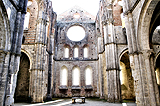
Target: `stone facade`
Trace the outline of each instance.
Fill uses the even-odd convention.
[[[57,21],[57,33],[55,37],[55,55],[54,59],[55,61],[55,65],[54,72],[55,70],[54,81],[55,86],[54,95],[57,97],[68,97],[77,96],[96,97],[97,95],[97,78],[98,62],[97,43],[97,38],[95,30],[95,21],[94,23],[95,18],[84,10],[79,7],[74,7],[64,13],[63,13],[58,17],[60,17]],[[74,41],[69,39],[67,36],[68,29],[74,27],[74,26],[78,26],[83,28],[85,32],[85,36],[82,40],[78,41]],[[64,85],[61,85],[61,80],[60,76],[61,72],[61,69],[64,65],[68,70],[68,80],[66,86],[65,84],[65,88],[63,87]],[[73,71],[74,67],[79,67],[80,71],[80,84],[75,86],[73,82]],[[92,72],[91,79],[91,85],[86,85],[85,80],[86,82],[85,75],[86,77],[85,68],[90,67]],[[68,46],[69,50],[69,56],[65,58],[65,49],[66,45]],[[88,57],[85,57],[84,50],[85,46],[86,47],[88,48]],[[75,53],[75,47],[78,46],[78,57],[74,57]],[[74,17],[75,15],[79,15],[79,17]],[[78,37],[78,34],[74,35]]]
[[[160,26],[160,0],[100,0],[99,5],[99,9],[96,18],[81,8],[76,6],[60,15],[58,19],[56,14],[52,8],[52,2],[48,0],[0,0],[0,106],[13,106],[15,102],[25,101],[26,102],[42,102],[46,100],[52,100],[53,97],[71,97],[75,96],[96,97],[107,100],[109,102],[120,102],[124,99],[131,99],[136,101],[137,106],[159,106],[160,72],[160,55],[160,46],[159,48],[160,40],[160,29],[156,26]],[[74,27],[80,27],[84,32],[84,36],[82,39],[75,41],[68,36],[69,30]],[[28,18],[28,25],[24,24]],[[78,35],[78,30],[74,36]]]

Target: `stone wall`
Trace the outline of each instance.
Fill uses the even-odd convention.
[[[54,95],[57,97],[66,97],[79,96],[92,97],[96,97],[97,95],[97,77],[98,65],[97,42],[97,38],[95,30],[95,25],[94,20],[95,18],[84,10],[78,7],[73,7],[73,8],[60,15],[58,20],[57,27],[57,34],[55,37],[55,42],[56,40],[55,47],[55,54],[54,61],[55,59],[54,75],[55,83],[54,81],[55,86],[54,91]],[[67,36],[68,29],[72,27],[73,26],[79,26],[83,28],[85,32],[85,37],[79,41],[74,41],[69,39]],[[68,78],[67,82],[68,82],[65,88],[61,87],[60,82],[61,81],[60,76],[60,71],[63,65],[64,66],[68,69]],[[80,69],[80,83],[78,87],[74,87],[72,78],[72,71],[75,66],[79,67]],[[92,84],[88,86],[88,85],[85,84],[85,68],[87,67],[91,67],[92,73]],[[79,51],[78,52],[78,57],[74,57],[74,50],[75,46],[78,46]],[[66,45],[69,49],[69,55],[66,59],[65,55],[65,49]],[[84,58],[84,47],[88,47],[88,56]],[[74,17],[74,15],[78,15],[78,18]]]
[[[98,66],[96,65],[98,65],[97,61],[55,61],[55,69],[54,67],[55,75],[54,74],[55,81],[54,79],[55,89],[54,96],[59,97],[65,97],[80,96],[91,97],[95,97],[97,96],[96,91],[97,93],[97,72]],[[80,68],[80,85],[78,87],[74,87],[73,82],[73,78],[72,80],[73,74],[73,69],[76,65],[77,66]],[[68,72],[66,76],[67,76],[67,84],[65,88],[62,87],[60,83],[61,83],[61,79],[60,75],[61,73],[61,69],[64,65],[67,68]],[[88,86],[87,88],[87,85],[85,83],[86,79],[85,78],[85,69],[88,67],[86,66],[90,66],[92,70],[92,83],[89,88]]]

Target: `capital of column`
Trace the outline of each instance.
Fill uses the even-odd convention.
[[[145,49],[147,50],[142,50],[142,53],[145,58],[149,58],[150,56],[155,54],[156,53],[152,50],[154,49]]]

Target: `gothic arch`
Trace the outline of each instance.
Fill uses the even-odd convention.
[[[31,102],[30,97],[29,99],[30,95],[30,92],[29,94],[30,90],[30,74],[29,70],[30,66],[30,61],[28,56],[23,52],[21,52],[21,56],[20,61],[19,69],[17,77],[17,81],[15,93],[14,99],[15,97],[15,102]]]
[[[7,79],[8,67],[4,67],[4,65],[7,66],[9,65],[9,55],[11,54],[9,54],[11,46],[11,39],[10,24],[8,18],[9,20],[7,13],[7,9],[6,9],[4,4],[2,0],[0,0],[0,73],[1,71],[0,80],[0,84],[1,82],[0,87],[1,96],[0,99],[0,105],[4,104],[5,100],[6,91],[6,87],[5,87],[7,83]]]
[[[121,58],[124,54],[124,53],[128,52],[128,48],[126,48],[122,50],[119,56],[119,62]]]
[[[25,50],[24,49],[20,49],[22,50],[20,51],[24,53],[28,56],[30,64],[30,68],[28,69],[32,69],[32,61],[31,54]]]
[[[144,1],[143,6],[141,10],[138,23],[139,23],[137,28],[137,32],[136,30],[138,37],[137,41],[138,40],[139,49],[143,50],[148,49],[150,49],[150,44],[149,40],[150,30],[151,19],[153,14],[154,9],[155,11],[156,6],[158,3],[158,1],[156,0],[145,0],[145,3]]]
[[[132,71],[130,66],[130,62],[127,48],[126,50],[125,50],[121,53],[119,61],[120,69],[121,71],[120,72],[121,88],[121,93],[122,99],[130,99],[134,100],[135,96],[134,89],[134,80],[132,75]]]

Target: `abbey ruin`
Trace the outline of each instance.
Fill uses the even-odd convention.
[[[160,23],[160,0],[99,0],[99,9],[96,17],[84,10],[80,7],[76,6],[66,11],[57,17],[56,11],[53,10],[52,5],[54,3],[49,0],[0,0],[0,106],[13,106],[15,102],[30,102],[34,103],[41,102],[57,97],[72,97],[76,96],[91,97],[97,97],[113,103],[125,100],[135,100],[136,106],[160,106]]]

